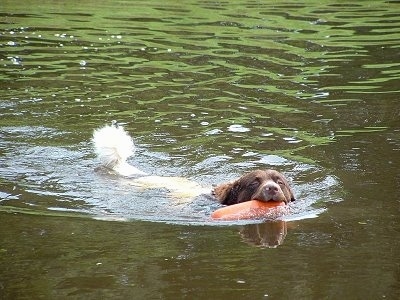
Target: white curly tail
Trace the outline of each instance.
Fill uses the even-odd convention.
[[[135,153],[135,146],[132,139],[122,126],[113,120],[111,125],[107,125],[94,131],[92,141],[94,145],[94,149],[97,156],[103,166],[113,170],[117,173],[124,176],[130,176],[144,174],[145,173],[131,165],[126,160]]]

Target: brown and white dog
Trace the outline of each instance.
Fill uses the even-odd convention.
[[[282,201],[287,203],[295,199],[292,191],[285,177],[277,171],[273,170],[256,170],[248,173],[233,181],[217,185],[214,189],[203,187],[197,183],[186,178],[180,177],[157,176],[149,175],[128,163],[127,159],[134,154],[135,147],[132,139],[122,126],[113,121],[111,125],[107,125],[94,131],[92,141],[94,145],[95,152],[101,163],[102,167],[119,175],[131,178],[130,184],[140,188],[166,188],[171,194],[172,198],[181,203],[187,202],[202,194],[210,194],[222,204],[226,205],[230,205],[255,199],[263,201]]]

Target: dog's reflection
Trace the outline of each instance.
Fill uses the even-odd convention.
[[[287,226],[286,222],[281,220],[275,221],[268,221],[264,223],[258,224],[251,224],[243,226],[240,231],[240,235],[244,241],[252,245],[269,248],[275,248],[282,244],[286,236],[287,232]]]

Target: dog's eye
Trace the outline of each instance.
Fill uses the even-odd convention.
[[[284,185],[284,182],[282,180],[278,179],[277,182],[279,185]]]
[[[259,182],[258,181],[254,181],[250,183],[251,188],[252,187],[255,187],[259,185]]]

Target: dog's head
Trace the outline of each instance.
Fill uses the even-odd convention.
[[[251,200],[272,201],[282,201],[286,203],[295,200],[294,195],[285,177],[277,171],[273,170],[257,170],[246,174],[235,180],[230,182],[221,184],[216,186],[213,191],[213,195],[221,204],[228,205],[235,204]]]

